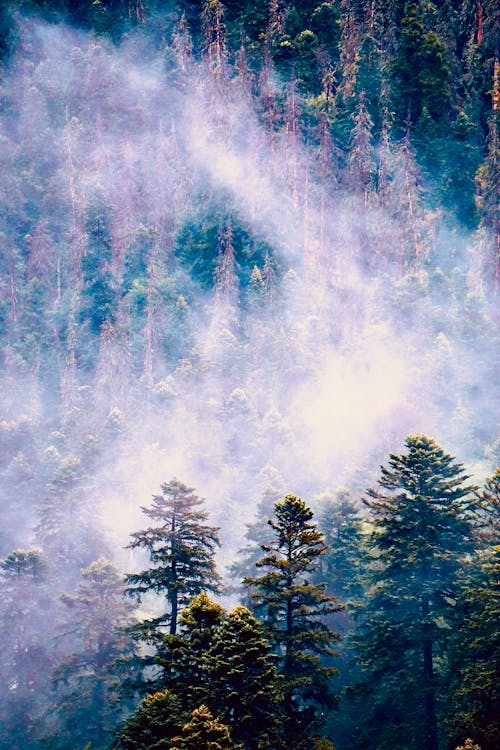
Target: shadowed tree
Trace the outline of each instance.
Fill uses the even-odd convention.
[[[176,634],[178,614],[181,607],[187,604],[190,598],[203,590],[217,592],[220,588],[220,578],[216,571],[214,555],[216,547],[219,546],[218,529],[207,524],[208,515],[201,507],[204,501],[194,494],[194,489],[175,479],[161,486],[163,494],[154,496],[151,508],[142,508],[143,512],[155,522],[148,529],[132,533],[133,540],[128,546],[133,549],[142,548],[148,552],[152,566],[142,572],[127,574],[128,593],[140,600],[147,591],[165,595],[170,610],[149,623],[153,628],[168,623],[170,634]]]
[[[278,740],[279,712],[279,684],[269,642],[265,638],[263,627],[246,607],[239,605],[231,610],[214,635],[213,642],[204,659],[209,688],[207,703],[217,715],[230,729],[234,741],[241,743],[246,750],[267,750],[276,746]]]
[[[20,750],[35,746],[41,723],[41,717],[46,705],[46,697],[49,693],[52,658],[48,647],[47,636],[50,626],[49,612],[50,602],[47,573],[47,563],[41,551],[37,549],[26,550],[16,549],[0,562],[0,624],[2,635],[0,639],[0,665],[2,677],[0,684],[0,750]]]
[[[313,512],[300,497],[290,494],[274,505],[274,518],[269,523],[274,532],[274,541],[262,547],[266,554],[256,564],[266,571],[261,577],[245,579],[252,588],[256,610],[262,614],[267,634],[279,657],[279,669],[282,679],[284,722],[284,741],[288,750],[297,750],[308,747],[316,730],[321,723],[324,709],[332,707],[336,700],[331,688],[331,678],[336,671],[333,667],[325,665],[321,660],[336,654],[332,647],[339,636],[325,623],[324,617],[340,609],[333,598],[325,593],[325,584],[312,583],[312,577],[326,549],[323,536],[312,521]]]
[[[63,635],[72,647],[72,653],[61,662],[54,673],[54,680],[58,690],[57,711],[57,724],[53,731],[54,738],[50,748],[65,748],[78,742],[82,747],[88,740],[96,750],[107,748],[117,723],[124,708],[120,697],[120,678],[115,668],[117,660],[129,658],[136,650],[128,626],[131,620],[132,604],[124,598],[124,585],[122,577],[114,565],[103,557],[81,571],[82,581],[75,594],[64,594],[60,597],[68,610],[62,627]]]
[[[500,618],[500,472],[498,468],[492,477],[487,478],[484,488],[477,493],[478,507],[475,520],[476,530],[474,555],[468,558],[461,576],[461,588],[456,604],[447,674],[449,703],[447,727],[450,738],[455,743],[473,735],[483,750],[495,750],[500,736],[500,632],[498,626]]]
[[[187,718],[187,714],[182,710],[179,699],[167,690],[148,695],[143,699],[134,713],[125,723],[117,736],[116,747],[125,750],[155,750],[172,748],[172,739],[178,736]]]
[[[409,436],[406,441],[407,452],[401,455],[390,454],[389,467],[383,467],[378,489],[369,490],[366,502],[370,510],[373,531],[367,542],[371,557],[367,561],[366,585],[367,593],[360,603],[357,615],[358,625],[355,640],[361,675],[359,688],[363,707],[363,728],[358,739],[359,747],[373,747],[373,725],[379,727],[375,747],[382,749],[397,746],[403,750],[414,748],[416,743],[428,750],[438,750],[441,687],[439,669],[445,656],[458,588],[457,577],[462,569],[464,555],[471,550],[472,527],[469,506],[474,488],[466,484],[467,477],[462,468],[429,437],[418,434]]]

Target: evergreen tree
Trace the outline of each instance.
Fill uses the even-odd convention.
[[[493,475],[486,479],[484,487],[477,493],[478,507],[476,515],[476,530],[477,542],[481,548],[489,548],[499,542],[500,538],[500,469],[497,468]]]
[[[410,435],[406,441],[407,453],[400,455],[391,454],[388,468],[383,466],[378,489],[370,490],[366,502],[370,510],[373,529],[368,544],[371,553],[366,576],[367,595],[359,605],[355,641],[362,677],[359,688],[364,708],[363,722],[367,733],[360,732],[359,747],[373,747],[373,727],[377,728],[376,747],[381,749],[397,746],[403,750],[413,748],[416,742],[429,750],[437,750],[441,715],[439,700],[442,694],[438,666],[446,655],[449,632],[457,590],[457,577],[463,565],[463,557],[471,548],[472,525],[468,506],[473,488],[465,484],[467,477],[462,468],[430,438],[424,435]]]
[[[165,634],[158,646],[158,653],[154,661],[163,669],[158,683],[175,693],[179,698],[184,709],[191,712],[202,703],[209,700],[210,689],[205,662],[205,657],[212,644],[220,626],[224,613],[223,607],[211,600],[205,592],[201,592],[191,600],[180,616],[180,634],[175,636]]]
[[[484,488],[477,495],[479,506],[475,515],[475,552],[467,561],[461,576],[459,594],[457,598],[447,669],[448,697],[449,706],[447,726],[451,741],[455,743],[471,736],[480,743],[482,750],[493,750],[500,740],[500,722],[498,716],[498,707],[500,703],[500,636],[498,625],[500,614],[499,590],[500,586],[500,472],[498,468],[493,476],[487,479]]]
[[[80,299],[82,304],[78,316],[80,325],[78,330],[79,336],[78,356],[81,365],[90,369],[95,362],[96,346],[101,328],[105,323],[113,324],[116,316],[117,300],[111,265],[112,259],[112,246],[110,230],[110,218],[103,206],[103,198],[99,192],[91,197],[86,219],[87,247],[81,259],[81,274],[82,286]]]
[[[327,715],[326,724],[339,747],[350,747],[353,743],[353,728],[357,714],[357,708],[350,699],[350,689],[357,679],[357,662],[347,640],[353,629],[353,621],[352,614],[356,603],[363,595],[361,566],[364,542],[363,525],[360,504],[355,502],[349,491],[345,489],[339,489],[333,496],[329,495],[320,499],[318,514],[318,527],[324,535],[327,548],[313,577],[314,582],[325,581],[327,585],[327,593],[334,596],[346,607],[328,617],[328,624],[343,636],[338,648],[337,665],[340,673],[334,685],[340,696],[340,704],[338,710]]]
[[[298,750],[309,745],[314,732],[321,722],[321,711],[332,706],[336,700],[331,691],[330,679],[336,670],[322,663],[321,658],[333,656],[332,644],[339,638],[324,621],[325,616],[339,609],[333,598],[325,593],[325,584],[314,584],[311,579],[320,558],[325,552],[324,537],[312,521],[313,513],[301,498],[291,494],[275,504],[275,516],[269,523],[274,532],[274,541],[262,547],[266,553],[256,564],[267,571],[259,578],[248,578],[247,582],[254,590],[253,596],[257,611],[261,611],[268,635],[279,656],[279,671],[282,677],[285,744],[288,750]]]
[[[447,729],[453,744],[472,736],[479,742],[482,750],[496,750],[500,739],[500,722],[498,709],[500,705],[500,635],[498,625],[500,618],[499,590],[500,586],[500,545],[494,545],[489,549],[477,553],[464,572],[460,594],[457,599],[447,672],[448,694]]]
[[[317,570],[316,576],[327,582],[328,593],[343,601],[360,593],[359,568],[362,540],[361,525],[362,521],[360,504],[355,502],[350,492],[346,489],[339,489],[334,496],[327,496],[323,498],[318,513],[318,527],[324,535],[327,548],[321,559],[321,563]]]
[[[130,658],[134,651],[134,645],[127,627],[130,623],[132,606],[124,597],[124,586],[122,578],[113,564],[102,557],[81,571],[83,580],[75,594],[63,594],[61,598],[68,611],[61,627],[64,639],[69,642],[71,654],[59,664],[54,674],[54,680],[58,689],[57,712],[57,722],[52,731],[54,736],[50,747],[63,749],[74,743],[82,745],[89,740],[97,750],[109,747],[111,737],[123,707],[120,703],[118,674],[115,669],[117,660]]]
[[[408,121],[416,125],[425,107],[434,122],[442,120],[449,101],[449,67],[446,57],[446,46],[442,39],[433,31],[425,32],[424,19],[418,3],[407,3],[401,23],[401,36],[398,50],[392,64],[393,80],[393,101],[399,124],[402,125]]]
[[[70,454],[61,459],[56,471],[47,486],[45,496],[37,508],[38,521],[35,529],[37,541],[60,569],[66,577],[69,571],[78,573],[79,569],[91,562],[93,553],[99,553],[98,534],[93,534],[91,506],[89,500],[89,484],[87,472],[80,457]]]
[[[172,740],[177,737],[182,728],[187,717],[181,706],[178,698],[168,691],[152,693],[144,698],[132,716],[127,720],[117,736],[116,747],[125,750],[167,750],[172,747]]]
[[[52,655],[49,648],[51,607],[48,579],[47,563],[41,551],[36,549],[27,550],[17,549],[0,561],[0,624],[2,635],[0,642],[0,665],[2,677],[0,684],[0,750],[23,750],[28,747],[36,747],[48,695],[50,691],[50,675],[52,668]]]
[[[176,634],[179,609],[188,602],[190,597],[205,589],[216,592],[220,587],[220,578],[216,571],[214,558],[215,548],[219,546],[218,529],[206,524],[209,515],[200,508],[204,501],[194,494],[194,489],[175,479],[161,486],[163,494],[154,496],[151,508],[142,508],[143,512],[155,522],[154,526],[132,534],[133,541],[128,546],[133,549],[142,548],[148,551],[152,566],[142,572],[127,574],[128,592],[140,601],[142,596],[149,591],[165,595],[169,604],[169,610],[150,623],[154,626],[169,622],[169,634]]]
[[[354,124],[351,134],[351,147],[348,159],[350,169],[349,178],[349,186],[363,197],[363,203],[367,204],[368,198],[374,187],[375,167],[375,154],[372,143],[372,131],[373,125],[365,103],[364,93],[362,92],[359,98],[359,103],[354,119]]]
[[[241,584],[235,590],[240,594],[242,602],[251,609],[253,605],[251,592],[247,586],[241,585],[242,579],[254,577],[258,574],[257,564],[262,555],[262,546],[273,542],[274,533],[268,522],[273,513],[275,503],[280,500],[280,493],[272,488],[267,488],[264,493],[256,509],[256,517],[253,523],[248,524],[245,536],[247,543],[243,548],[238,551],[238,556],[230,568],[230,578],[236,580]]]
[[[215,633],[213,641],[204,658],[205,668],[209,685],[207,703],[214,713],[230,728],[233,739],[247,750],[267,750],[276,746],[278,739],[278,723],[279,717],[277,676],[270,645],[265,639],[263,628],[247,608],[238,605],[228,613],[227,617]]]

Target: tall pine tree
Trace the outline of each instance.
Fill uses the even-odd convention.
[[[146,549],[153,566],[141,572],[127,575],[128,592],[140,599],[147,591],[165,595],[169,604],[169,610],[150,623],[154,626],[168,623],[170,635],[176,633],[179,610],[187,604],[190,598],[204,590],[216,592],[220,586],[220,578],[216,571],[214,555],[216,547],[219,546],[218,529],[207,524],[208,515],[201,507],[204,501],[194,494],[194,490],[176,479],[162,485],[162,494],[153,497],[152,507],[143,509],[144,513],[153,520],[154,525],[132,534],[133,540],[128,547]]]
[[[311,739],[321,724],[323,710],[332,706],[336,700],[331,690],[330,679],[336,670],[323,662],[335,653],[332,647],[338,637],[324,621],[325,616],[339,609],[333,598],[325,593],[325,584],[312,583],[312,576],[325,550],[324,537],[312,520],[313,512],[302,499],[289,493],[283,501],[275,503],[275,516],[269,523],[274,532],[274,541],[262,547],[266,554],[256,564],[265,571],[260,577],[245,579],[254,590],[253,597],[257,611],[262,613],[268,635],[279,656],[279,670],[282,678],[284,721],[284,740],[287,750],[299,750],[310,746]]]
[[[404,750],[420,746],[430,750],[438,750],[440,734],[440,703],[441,689],[439,667],[446,655],[450,624],[458,588],[457,578],[463,563],[463,557],[471,548],[472,529],[469,508],[473,488],[467,485],[462,465],[458,464],[429,437],[419,434],[409,436],[406,441],[407,452],[401,455],[391,454],[388,468],[383,466],[378,488],[369,491],[366,501],[371,513],[372,532],[368,542],[370,552],[366,577],[367,595],[359,606],[356,642],[362,677],[359,687],[364,714],[358,746],[373,748],[373,728],[377,729],[375,747],[381,749],[397,747]]]

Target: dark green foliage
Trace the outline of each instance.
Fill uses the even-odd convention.
[[[230,728],[233,740],[249,750],[265,750],[277,746],[279,730],[279,686],[274,661],[271,655],[271,648],[265,637],[263,628],[248,609],[240,605],[231,610],[216,632],[211,645],[205,655],[205,666],[209,687],[206,702],[216,715]]]
[[[115,319],[116,305],[116,296],[113,287],[113,275],[111,269],[112,255],[111,240],[108,227],[108,219],[100,207],[98,197],[89,208],[86,229],[88,241],[88,249],[81,261],[83,282],[82,301],[83,305],[79,315],[80,325],[88,325],[91,333],[95,335],[100,333],[102,326],[106,323],[113,323]]]
[[[471,564],[466,566],[455,612],[447,678],[449,689],[449,699],[447,729],[453,744],[472,736],[480,744],[481,750],[496,750],[500,736],[499,708],[500,704],[500,638],[498,626],[500,615],[499,593],[500,589],[500,545],[495,545],[488,549],[477,553]]]
[[[246,579],[254,591],[253,598],[257,612],[261,612],[268,636],[279,657],[279,671],[282,677],[284,721],[284,736],[286,747],[295,750],[306,746],[321,720],[321,712],[335,703],[330,681],[335,669],[322,663],[321,658],[335,654],[332,647],[338,637],[325,622],[325,616],[339,609],[333,598],[325,593],[325,585],[312,583],[312,576],[325,549],[323,536],[312,521],[313,513],[301,498],[290,494],[274,506],[274,517],[269,523],[274,532],[273,542],[263,546],[265,554],[256,565],[266,571],[261,577]]]
[[[472,228],[477,222],[477,206],[474,197],[474,190],[473,186],[481,160],[481,150],[478,138],[479,130],[477,125],[462,111],[458,115],[453,125],[453,137],[449,142],[446,157],[448,167],[445,171],[446,181],[446,203],[455,210],[457,218],[464,226]]]
[[[311,15],[310,25],[320,44],[324,46],[330,59],[335,59],[338,55],[338,45],[341,34],[340,17],[337,3],[329,2],[324,2],[317,5]]]
[[[446,46],[443,40],[433,31],[426,32],[419,4],[411,3],[405,7],[405,15],[401,23],[401,37],[398,51],[393,64],[393,99],[399,122],[403,123],[408,120],[413,124],[418,123],[425,108],[435,123],[443,118],[449,98],[449,65],[446,58]]]
[[[325,535],[325,544],[327,548],[313,577],[314,582],[326,581],[327,585],[327,592],[345,605],[343,609],[328,616],[328,624],[342,636],[338,649],[338,654],[335,662],[339,672],[333,683],[340,696],[340,704],[336,711],[328,715],[327,727],[339,747],[350,747],[354,741],[353,732],[358,710],[350,699],[350,688],[356,682],[358,675],[358,667],[357,660],[347,639],[354,627],[352,616],[356,603],[363,600],[363,548],[364,544],[363,519],[360,504],[355,502],[348,490],[340,489],[334,494],[321,498],[317,516],[319,529]]]
[[[500,637],[498,625],[500,614],[500,472],[498,468],[493,476],[487,479],[484,487],[478,494],[478,508],[476,514],[476,551],[464,567],[455,612],[447,675],[449,705],[447,729],[453,744],[473,736],[483,750],[494,750],[500,737],[500,726],[498,709],[500,705]]]
[[[181,708],[178,698],[167,691],[152,693],[144,698],[132,716],[127,721],[118,734],[117,738],[116,747],[126,750],[168,750],[172,747],[172,741],[180,732],[187,717],[185,713]]]
[[[276,746],[279,725],[278,682],[270,645],[265,638],[262,627],[246,608],[238,606],[225,616],[222,607],[208,598],[204,591],[193,598],[180,617],[180,631],[178,635],[165,635],[158,644],[155,663],[161,670],[154,681],[158,689],[167,690],[176,696],[184,712],[193,712],[203,703],[230,728],[234,740],[250,750],[258,750]]]
[[[191,220],[187,219],[184,225],[179,231],[176,237],[176,254],[185,266],[202,285],[211,287],[214,283],[217,260],[223,240],[224,228],[230,223],[232,231],[232,245],[234,249],[236,268],[242,287],[248,286],[254,265],[263,266],[266,255],[270,253],[270,248],[258,237],[253,236],[249,228],[244,225],[241,221],[225,216],[220,206],[212,203],[210,214],[195,215]],[[205,210],[206,196],[201,197],[200,204]]]
[[[169,635],[164,637],[158,645],[158,652],[155,660],[162,669],[158,682],[178,695],[185,710],[191,711],[210,698],[210,687],[205,664],[205,657],[212,644],[223,617],[224,611],[220,605],[210,600],[205,592],[201,592],[191,600],[180,616],[180,634],[176,636]]]
[[[367,596],[359,602],[357,631],[355,643],[362,672],[360,690],[366,710],[363,717],[366,729],[359,739],[360,747],[373,747],[371,731],[374,721],[380,728],[376,746],[381,749],[397,744],[401,748],[413,748],[416,740],[429,750],[437,749],[441,719],[442,678],[440,666],[447,652],[447,644],[458,588],[458,579],[464,563],[464,555],[472,549],[472,521],[469,510],[473,487],[467,485],[463,467],[426,435],[411,435],[406,440],[407,453],[400,455],[391,454],[388,467],[383,467],[378,489],[370,490],[367,501],[373,528],[368,544],[371,554],[366,578]]]
[[[189,598],[202,590],[219,591],[220,579],[215,569],[214,552],[219,543],[217,529],[206,524],[209,515],[200,508],[204,501],[194,494],[194,489],[175,479],[161,486],[163,495],[154,496],[151,508],[143,508],[144,513],[155,522],[154,526],[132,534],[133,540],[128,547],[133,549],[140,548],[147,550],[153,566],[139,573],[127,574],[128,592],[139,599],[148,591],[166,596],[170,610],[156,619],[155,624],[168,622],[170,634],[175,634],[179,609],[188,602]]]

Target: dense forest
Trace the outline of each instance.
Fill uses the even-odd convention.
[[[500,8],[494,0],[14,0],[0,3],[0,164],[0,750],[496,750],[500,745],[499,645],[500,463],[500,314]]]

